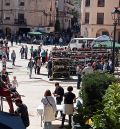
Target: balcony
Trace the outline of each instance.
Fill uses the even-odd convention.
[[[15,19],[14,22],[15,25],[27,25],[26,19]]]

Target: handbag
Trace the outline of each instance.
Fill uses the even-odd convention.
[[[54,112],[54,109],[52,105],[49,101],[47,97],[46,98],[47,100],[50,105],[53,109]]]

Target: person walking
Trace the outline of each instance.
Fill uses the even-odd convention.
[[[65,117],[67,115],[69,115],[69,125],[71,128],[71,119],[73,114],[74,108],[73,102],[74,104],[76,101],[76,97],[74,93],[72,93],[73,89],[73,88],[74,87],[70,86],[67,88],[68,92],[64,94],[64,106],[62,120],[61,126],[58,128],[63,128],[64,127]]]
[[[30,49],[31,59],[33,56],[33,46],[32,45]]]
[[[42,64],[45,64],[46,60],[46,53],[44,49],[41,53],[42,60]]]
[[[60,86],[58,82],[56,82],[55,85],[55,90],[53,94],[56,98],[56,103],[57,105],[61,105],[61,104],[63,100],[64,93],[64,89]],[[58,111],[56,111],[55,117],[57,117]],[[60,111],[61,115],[62,117],[62,111]]]
[[[13,42],[14,38],[12,34],[10,41],[11,41],[11,46],[13,46]]]
[[[41,67],[42,62],[41,64],[41,58],[38,58],[36,62],[36,68],[37,66],[36,70],[37,68],[37,73],[39,76]]]
[[[47,67],[48,71],[48,78],[52,76],[52,59],[51,57],[48,61]]]
[[[28,63],[28,67],[27,67],[29,70],[29,78],[31,79],[32,72],[34,65],[34,63],[31,58]]]
[[[20,50],[21,55],[21,59],[25,58],[24,57],[25,49],[23,45]]]
[[[20,116],[25,127],[26,129],[30,124],[28,112],[28,109],[26,105],[24,104],[23,103],[21,99],[17,99],[15,100],[15,104],[17,107],[16,111],[15,109],[15,114],[19,115]]]
[[[52,123],[51,122],[55,120],[55,114],[57,110],[54,98],[52,97],[51,92],[50,90],[46,90],[44,96],[41,101],[42,102],[44,107],[43,112],[44,125],[44,129],[54,129],[52,127]]]
[[[12,64],[13,65],[15,66],[16,54],[14,50],[13,50],[11,54]]]
[[[47,48],[46,53],[45,61],[48,62],[48,50]]]
[[[81,77],[82,71],[82,67],[78,65],[76,69],[76,74],[78,78],[77,81],[77,89],[80,89]]]
[[[26,44],[25,49],[25,59],[27,59],[28,55],[28,48]]]

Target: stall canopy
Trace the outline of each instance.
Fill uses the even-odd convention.
[[[93,48],[105,48],[109,49],[113,48],[113,41],[102,41],[100,42],[95,42],[95,45],[94,43]],[[120,48],[120,44],[116,42],[115,44],[115,48]]]
[[[97,37],[95,40],[95,42],[107,41],[111,41],[114,40],[110,37],[106,35],[104,35]]]
[[[42,35],[42,33],[40,32],[36,32],[32,31],[34,32],[28,32],[29,35]]]

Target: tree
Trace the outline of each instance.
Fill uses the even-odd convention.
[[[81,96],[83,100],[83,105],[88,112],[88,116],[91,115],[91,116],[94,115],[97,110],[99,110],[103,109],[102,98],[104,95],[106,91],[106,90],[112,82],[116,82],[117,81],[115,77],[112,75],[106,73],[102,73],[97,72],[90,74],[86,75],[83,77],[82,90]]]
[[[93,125],[94,129],[120,129],[120,84],[116,83],[117,84],[113,83],[115,84],[110,85],[108,89],[107,89],[102,101],[104,106],[104,109],[103,110],[99,110],[96,114],[96,115],[93,116]]]

